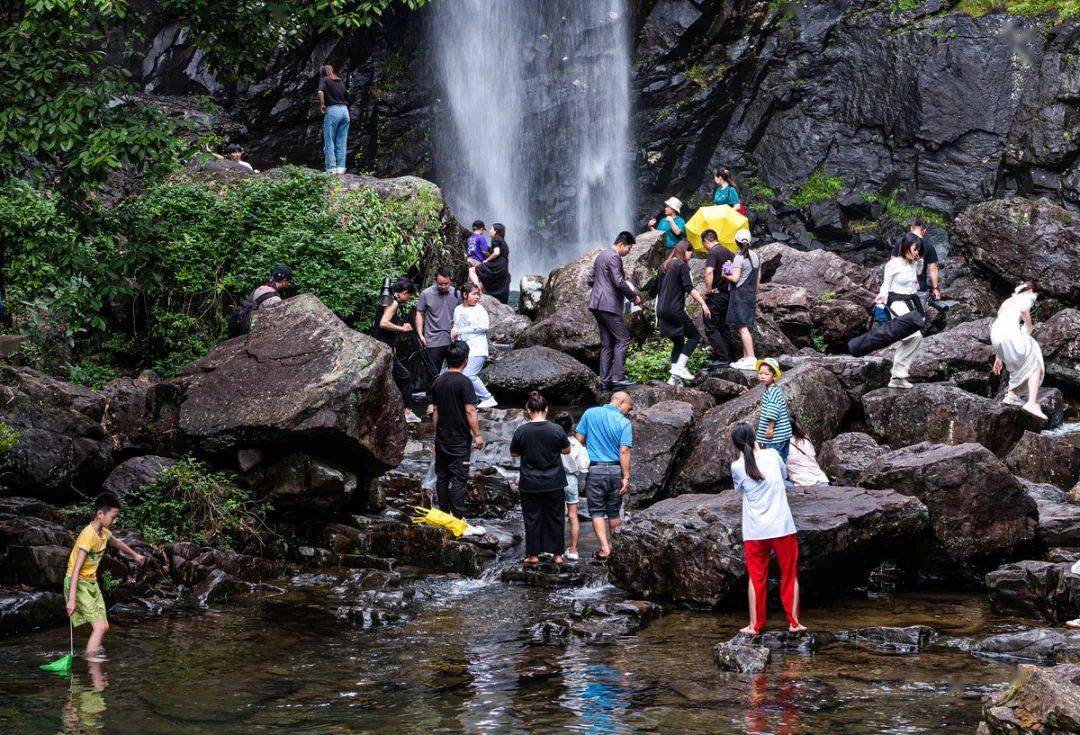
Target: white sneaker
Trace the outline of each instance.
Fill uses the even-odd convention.
[[[477,404],[477,408],[482,409],[487,409],[497,407],[499,402],[493,397],[480,402],[481,403]]]
[[[1038,404],[1032,403],[1025,403],[1022,407],[1022,409],[1032,415],[1045,421],[1048,421],[1048,418],[1043,412]]]
[[[744,357],[732,363],[730,367],[740,370],[753,370],[757,361],[757,357]]]
[[[667,384],[673,386],[681,386],[682,382],[679,378],[672,373],[667,380]]]
[[[1007,394],[1003,399],[1003,403],[1007,405],[1014,406],[1023,406],[1025,401],[1017,395],[1013,394]]]
[[[915,386],[910,382],[903,378],[893,378],[888,382],[888,387],[898,389],[904,389],[906,390],[911,389]]]
[[[483,526],[472,526],[471,524],[467,524],[466,528],[462,536],[481,536],[485,535],[486,531]]]
[[[564,555],[564,559],[571,561],[578,561],[580,557],[577,552],[566,551]]]
[[[421,418],[416,415],[412,410],[408,410],[405,414],[405,419],[406,423],[421,423]]]
[[[687,381],[691,381],[694,379],[694,375],[685,367],[677,365],[672,365],[670,369],[671,376],[672,375]]]

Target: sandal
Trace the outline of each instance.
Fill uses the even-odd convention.
[[[592,558],[601,561],[606,561],[610,556],[610,554],[606,555],[601,555],[600,551],[597,550],[592,553]]]

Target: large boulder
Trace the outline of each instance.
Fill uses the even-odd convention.
[[[1073,546],[1080,545],[1080,504],[1073,503],[1067,493],[1054,485],[1034,482],[1021,478],[1020,482],[1037,507],[1038,517],[1037,535],[1040,541],[1047,546]]]
[[[859,358],[841,354],[833,355],[825,355],[812,350],[805,349],[796,355],[784,356],[780,358],[781,367],[787,370],[806,364],[813,364],[825,369],[835,375],[853,403],[857,404],[867,392],[885,387],[890,379],[891,361],[876,356]]]
[[[3,456],[0,466],[0,483],[10,491],[57,501],[68,501],[97,492],[114,463],[114,445],[103,424],[106,402],[101,394],[78,385],[55,379],[30,369],[0,365],[0,422],[18,433],[18,441]]]
[[[1004,284],[1013,285],[1022,280],[1037,280],[1043,293],[1074,306],[1080,305],[1080,222],[1075,214],[1045,199],[1034,201],[1018,197],[1006,200],[995,200],[974,206],[962,214],[953,222],[952,241],[972,266]]]
[[[678,400],[666,400],[642,409],[635,408],[631,415],[634,443],[631,466],[631,490],[626,500],[628,508],[645,507],[664,495],[679,452],[684,445],[684,441],[694,417],[694,408],[688,403]]]
[[[823,250],[804,252],[780,243],[773,243],[758,250],[762,260],[762,280],[771,284],[777,284],[804,288],[816,300],[837,298],[870,308],[881,280],[873,271],[850,262],[833,253]]]
[[[168,404],[162,411],[185,445],[218,459],[234,463],[239,450],[260,449],[267,458],[302,452],[337,462],[366,480],[401,461],[406,439],[401,397],[390,377],[391,352],[385,345],[346,326],[313,295],[306,294],[254,312],[250,334],[218,345],[201,360],[183,369],[161,392]]]
[[[695,492],[714,492],[724,487],[730,480],[730,464],[736,457],[729,433],[735,424],[746,421],[754,426],[764,389],[759,385],[736,398],[709,410],[694,426],[689,439],[689,451],[678,470],[675,481],[678,488]],[[779,384],[788,403],[816,445],[834,436],[851,404],[850,398],[839,379],[829,370],[811,361],[783,374]]]
[[[1043,668],[1028,663],[1018,666],[1017,676],[1008,689],[988,696],[983,711],[983,719],[978,732],[984,735],[1053,735],[1080,732],[1080,664],[1060,664],[1051,668]]]
[[[839,435],[821,445],[817,455],[819,465],[829,478],[842,485],[856,485],[868,467],[876,460],[888,452],[890,448],[880,445],[872,436],[859,432],[852,432]]]
[[[18,584],[57,589],[62,584],[73,539],[73,535],[60,523],[60,519],[52,507],[28,498],[11,497],[0,499],[0,559],[4,560],[0,567],[0,584]]]
[[[922,550],[926,555],[958,562],[976,558],[1004,555],[1034,539],[1037,517],[1035,505],[1001,460],[982,445],[970,443],[951,446],[924,442],[888,453],[876,460],[866,471],[862,482],[869,487],[889,488],[903,494],[919,498],[929,511],[930,525],[936,543]]]
[[[1066,392],[1080,392],[1080,309],[1063,309],[1044,322],[1035,325],[1033,335],[1043,350],[1047,378]]]
[[[485,308],[489,317],[489,328],[487,335],[489,342],[500,344],[513,344],[532,323],[529,318],[518,313],[511,307],[500,302],[495,298],[485,294],[481,298],[480,304]]]
[[[300,453],[295,453],[284,458],[264,469],[259,487],[260,494],[268,500],[275,516],[298,520],[311,520],[321,518],[331,518],[346,506],[352,498],[358,484],[357,476],[349,470],[332,462],[322,460]]]
[[[532,391],[539,391],[550,402],[563,405],[594,401],[600,390],[600,383],[594,372],[573,357],[550,348],[538,346],[512,350],[500,355],[486,366],[481,377],[488,389],[501,401],[522,403]]]
[[[1080,447],[1062,439],[1030,431],[1026,431],[1005,459],[1006,463],[1010,470],[1020,477],[1038,483],[1050,483],[1067,490],[1080,482]]]
[[[741,497],[733,491],[710,495],[684,495],[659,502],[638,514],[616,532],[608,567],[612,583],[638,596],[661,599],[694,606],[714,606],[728,599],[744,597],[746,580],[741,533]],[[909,545],[927,528],[927,511],[919,501],[889,491],[840,487],[789,488],[788,498],[798,533],[800,549],[800,574],[825,577],[836,582],[841,572],[853,578]]]
[[[1050,622],[1060,623],[1080,615],[1080,576],[1071,573],[1072,561],[1054,561],[1027,560],[1004,565],[988,573],[984,579],[990,601],[995,610],[1002,612],[1017,613],[1029,617],[1040,617]]]
[[[543,292],[547,278],[542,275],[532,274],[521,277],[519,284],[519,297],[518,312],[531,320],[537,317],[539,310]]]
[[[951,380],[961,386],[988,395],[993,394],[1001,380],[992,374],[994,355],[990,342],[990,327],[993,321],[987,318],[961,324],[949,330],[924,338],[912,362],[910,373],[915,382],[926,382]],[[881,352],[891,358],[896,348],[891,347]]]
[[[590,290],[587,280],[592,270],[592,264],[600,248],[589,252],[572,262],[553,270],[545,283],[535,323],[517,341],[517,347],[545,346],[568,354],[589,364],[598,363],[600,345],[599,332],[594,319],[587,307]],[[663,256],[662,232],[651,232],[640,235],[630,253],[624,260],[624,271],[628,279],[641,291],[649,287]],[[630,320],[632,330],[640,333],[650,331],[653,325],[645,319],[642,311]]]
[[[972,651],[973,655],[986,658],[1033,662],[1041,664],[1074,663],[1080,662],[1080,632],[1067,630],[1063,631],[1042,628],[1010,633],[1004,633],[988,637],[976,643]]]
[[[122,457],[154,451],[153,418],[154,403],[153,398],[154,386],[161,381],[152,371],[145,371],[142,375],[135,377],[120,377],[108,382],[100,391],[105,401],[105,409],[102,421],[104,428],[118,455]]]
[[[50,627],[62,624],[67,618],[64,608],[65,601],[60,591],[30,590],[18,588],[0,588],[0,639],[39,628]]]
[[[871,432],[894,449],[926,441],[951,444],[978,442],[1002,458],[1008,454],[1026,430],[1039,428],[1043,422],[1020,408],[979,396],[947,383],[922,383],[909,390],[885,388],[870,392],[862,398],[864,413]]]
[[[686,403],[692,406],[695,418],[717,405],[717,399],[705,389],[700,387],[692,388],[672,385],[658,381],[650,381],[649,383],[631,387],[627,389],[633,401],[635,411],[647,408],[662,402],[676,401]]]
[[[170,458],[152,455],[145,455],[131,458],[120,464],[111,472],[102,485],[102,490],[113,493],[122,500],[125,496],[136,490],[157,480],[165,469],[176,464],[176,460]]]

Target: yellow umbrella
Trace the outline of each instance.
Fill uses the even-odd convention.
[[[705,231],[711,229],[715,231],[721,244],[733,252],[738,250],[735,241],[735,233],[742,229],[749,229],[748,218],[740,214],[732,207],[728,205],[718,205],[699,208],[686,224],[685,230],[687,239],[693,246],[696,251],[703,254],[707,252],[702,243],[701,235]]]

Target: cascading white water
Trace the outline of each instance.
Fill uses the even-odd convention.
[[[431,5],[427,41],[439,95],[438,112],[433,129],[436,177],[457,218],[466,226],[475,218],[505,223],[515,279],[527,273],[543,273],[593,247],[610,243],[620,230],[633,228],[629,13],[626,0],[437,0]]]

